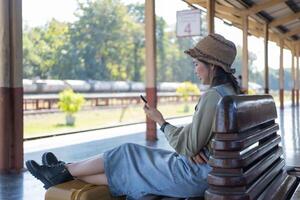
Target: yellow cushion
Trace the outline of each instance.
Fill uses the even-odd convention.
[[[122,200],[126,198],[124,197],[112,197],[107,186],[100,186],[89,184],[79,180],[71,180],[73,181],[66,182],[52,187],[47,190],[45,196],[45,200],[100,200],[98,199],[105,200]]]

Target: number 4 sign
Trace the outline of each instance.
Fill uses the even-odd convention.
[[[186,24],[186,25],[184,29],[184,32],[188,34],[189,35],[191,35],[191,24],[190,23]]]
[[[180,37],[200,36],[201,34],[201,12],[202,11],[194,9],[196,10],[189,10],[177,11],[177,24],[176,28],[177,36]]]

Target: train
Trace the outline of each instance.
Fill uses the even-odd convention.
[[[88,81],[82,80],[48,80],[50,79],[45,80],[39,79],[40,80],[23,79],[23,86],[24,94],[46,94],[57,93],[62,91],[67,88],[72,88],[75,92],[84,93],[105,93],[128,92],[145,92],[145,83],[141,82],[127,81],[106,81],[86,80]],[[175,92],[177,88],[181,83],[179,82],[162,82],[157,84],[157,88],[158,92]],[[201,88],[200,84],[198,88]]]

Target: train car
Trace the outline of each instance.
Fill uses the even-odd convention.
[[[56,93],[60,91],[62,91],[68,87],[65,83],[64,81],[60,80],[36,80],[35,83],[37,86],[37,93]]]
[[[145,83],[141,82],[125,81],[102,81],[90,80],[86,81],[82,80],[34,80],[24,79],[23,82],[24,93],[29,94],[58,93],[62,91],[67,88],[72,88],[75,92],[86,93],[105,93],[126,92],[145,92]],[[177,82],[159,82],[157,88],[158,92],[175,92],[177,88],[181,83]]]
[[[89,83],[91,86],[91,92],[97,93],[106,92],[108,93],[112,91],[112,84],[110,82],[106,81],[89,81]]]
[[[142,82],[132,82],[128,83],[130,84],[130,91],[133,92],[144,92],[145,90],[145,84]]]
[[[113,81],[112,83],[111,81],[112,87],[112,92],[130,92],[130,87],[129,82],[123,81]]]
[[[29,79],[23,79],[23,90],[25,94],[36,93],[37,91],[37,86],[38,85],[34,84],[34,81]]]
[[[90,92],[92,87],[92,86],[89,82],[81,80],[66,80],[64,81],[67,86],[71,88],[76,92],[82,92],[80,93]]]
[[[175,92],[178,87],[179,87],[181,83],[179,82],[161,82],[159,83],[158,84],[158,91],[163,92]]]

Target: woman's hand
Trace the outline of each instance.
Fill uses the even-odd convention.
[[[148,104],[145,104],[144,108],[143,108],[145,112],[146,115],[154,121],[158,123],[160,126],[165,122],[166,122],[163,117],[160,111],[159,111],[155,108],[150,107]]]
[[[199,164],[204,164],[208,162],[208,160],[204,154],[205,153],[201,152],[199,153],[193,157],[191,157],[191,159],[194,163]]]

